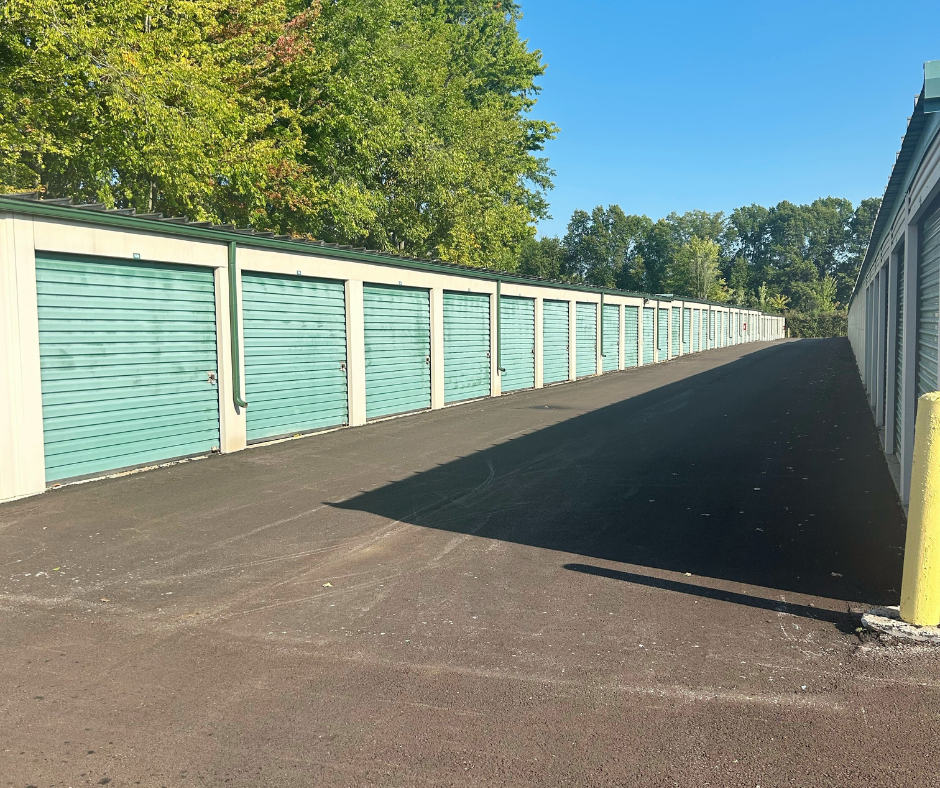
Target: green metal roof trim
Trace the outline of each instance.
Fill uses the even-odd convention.
[[[940,115],[932,114],[940,110],[940,61],[925,62],[925,87],[915,100],[914,110],[908,121],[908,126],[890,176],[872,232],[868,249],[849,301],[850,307],[859,292],[859,286],[884,242],[886,233],[893,224],[912,180],[918,170],[926,152],[940,128]]]
[[[33,195],[0,195],[0,211],[4,211],[121,229],[142,231],[159,235],[195,238],[222,243],[236,242],[241,246],[328,257],[355,262],[360,262],[516,284],[549,287],[580,292],[599,293],[659,300],[658,295],[608,288],[601,288],[533,277],[483,268],[478,268],[435,260],[425,260],[402,257],[394,254],[280,235],[236,228],[232,225],[214,225],[209,222],[190,222],[187,217],[164,217],[160,214],[137,214],[131,209],[107,209],[102,204],[73,204],[69,198],[42,200]],[[681,299],[691,303],[752,310],[724,303],[689,299]]]

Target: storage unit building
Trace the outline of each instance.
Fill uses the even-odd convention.
[[[673,354],[685,348],[684,324],[677,330],[666,309],[690,308],[691,302],[663,303],[642,294],[573,285],[244,231],[176,218],[170,220],[0,195],[0,382],[0,501],[40,492],[51,485],[216,452],[233,452],[255,443],[340,427],[567,380],[631,367],[666,357],[671,326]]]
[[[895,464],[900,496],[905,504],[909,498],[917,397],[938,389],[940,288],[940,157],[940,60],[925,64],[925,80],[914,107],[875,222],[869,246],[849,304],[848,332],[873,414],[891,464]]]

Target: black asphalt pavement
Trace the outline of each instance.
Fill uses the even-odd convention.
[[[0,508],[0,786],[462,786],[925,786],[939,784],[935,744],[940,736],[940,651],[876,639],[858,630],[860,610],[898,600],[905,524],[846,340],[801,340],[725,348],[663,364],[65,488]]]

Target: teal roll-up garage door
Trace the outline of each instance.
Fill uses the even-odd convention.
[[[603,363],[602,367],[604,372],[619,370],[620,336],[620,306],[605,304],[603,308]]]
[[[896,365],[894,386],[895,394],[895,420],[894,441],[895,453],[900,457],[901,453],[902,418],[903,406],[903,330],[904,308],[904,250],[903,245],[898,255],[897,293],[898,293],[896,325],[895,361]]]
[[[242,272],[241,276],[243,313],[245,383],[245,396],[250,404],[246,412],[247,439],[251,441],[348,424],[347,400],[345,287],[343,282],[268,274]]]
[[[506,392],[535,387],[535,318],[534,299],[506,296],[501,296],[501,359],[503,370],[501,384],[501,391]]]
[[[665,361],[668,357],[668,313],[666,308],[659,308],[657,317],[658,321],[657,348],[657,361]]]
[[[917,361],[917,397],[938,389],[938,313],[940,313],[940,211],[936,211],[924,221],[920,263],[918,270]]]
[[[684,354],[691,352],[691,308],[683,308],[682,348]]]
[[[671,323],[672,330],[670,347],[672,356],[678,356],[681,336],[681,316],[679,307],[671,307]]]
[[[712,310],[708,310],[708,333],[707,346],[709,350],[715,347],[715,312]]]
[[[651,307],[643,307],[643,365],[655,363],[655,308]]]
[[[693,352],[696,352],[700,350],[701,310],[693,310],[692,323],[691,343]]]
[[[429,291],[397,286],[366,284],[363,289],[366,377],[366,418],[374,418],[428,408],[431,404]]]
[[[569,345],[568,341],[569,327],[569,301],[545,300],[543,306],[543,385],[568,380],[569,376]]]
[[[638,319],[639,308],[635,306],[624,306],[624,364],[625,368],[629,368],[636,367],[638,363]]]
[[[489,396],[491,392],[490,323],[490,296],[486,294],[455,292],[444,292],[443,298],[444,342],[444,371],[445,403]]]
[[[580,303],[576,303],[576,325],[577,335],[576,358],[576,374],[578,378],[597,374],[597,305],[593,303]]]
[[[717,325],[716,332],[716,344],[719,348],[725,346],[725,329],[724,320],[725,316],[723,312],[718,312],[716,318]]]
[[[36,261],[45,464],[47,483],[208,452],[219,445],[218,375],[214,273],[211,269],[98,258],[39,256]]]

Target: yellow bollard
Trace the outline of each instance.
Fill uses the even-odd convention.
[[[917,409],[910,495],[901,595],[900,614],[903,621],[920,626],[937,626],[940,622],[940,392],[930,392],[919,398]]]

